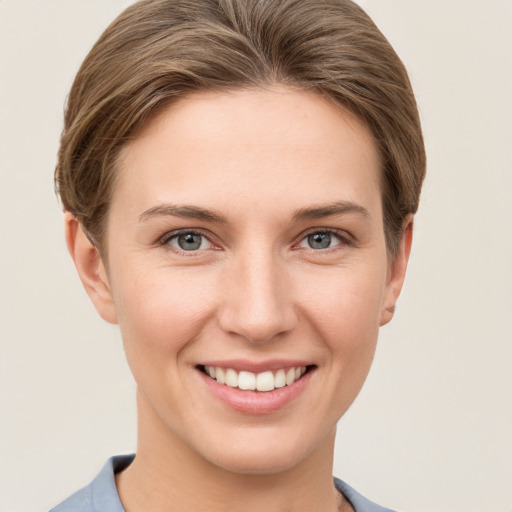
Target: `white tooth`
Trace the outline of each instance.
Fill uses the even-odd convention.
[[[214,367],[208,366],[205,367],[205,368],[207,372],[210,376],[211,377],[215,379],[215,371]]]
[[[286,384],[286,376],[285,371],[282,369],[277,371],[274,380],[274,384],[275,388],[281,388],[285,386]]]
[[[238,378],[238,387],[243,390],[256,390],[256,377],[254,373],[246,371],[240,371]]]
[[[225,375],[225,384],[230,387],[234,387],[232,388],[238,387],[238,374],[232,369],[227,369]]]
[[[259,391],[271,391],[275,388],[273,372],[268,371],[258,374],[256,378],[256,389]]]
[[[301,369],[300,367],[295,369],[295,380],[299,379],[301,375]]]
[[[226,375],[223,369],[221,368],[216,368],[215,371],[215,377],[218,382],[222,384],[225,384],[226,380]]]
[[[291,385],[295,380],[295,370],[296,369],[292,368],[287,371],[285,381],[286,381],[286,385]]]
[[[301,376],[305,374],[306,370],[306,367],[301,367]]]

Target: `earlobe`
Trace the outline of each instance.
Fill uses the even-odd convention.
[[[108,277],[104,263],[98,250],[91,242],[85,233],[80,223],[73,214],[65,212],[65,233],[67,246],[83,285],[100,316],[107,322],[117,324],[117,316]]]
[[[394,315],[396,304],[402,289],[409,259],[412,242],[413,230],[413,215],[411,214],[405,220],[401,238],[397,253],[390,267],[381,313],[379,325],[382,326],[390,322]]]

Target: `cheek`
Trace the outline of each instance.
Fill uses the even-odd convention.
[[[330,382],[331,392],[339,403],[336,409],[345,410],[355,397],[366,379],[375,351],[379,329],[379,322],[385,285],[385,269],[368,265],[356,273],[351,269],[338,268],[331,276],[317,275],[309,288],[303,287],[303,304],[308,304],[303,309],[309,324],[313,326],[315,334],[312,338],[322,345],[325,351],[325,364],[331,367],[333,378]]]
[[[385,288],[385,269],[371,265],[362,266],[356,271],[352,268],[345,268],[341,267],[327,272],[320,271],[307,280],[297,280],[304,309],[316,326],[324,332],[330,339],[339,337],[341,341],[355,340],[364,336],[364,332],[374,333],[378,332],[379,320]]]
[[[153,367],[163,365],[165,361],[161,356],[172,356],[171,359],[177,360],[184,348],[200,334],[211,313],[214,300],[211,287],[205,276],[199,276],[187,271],[166,268],[149,271],[147,268],[138,272],[130,271],[131,280],[122,279],[115,288],[115,300],[123,339],[128,360],[131,366],[141,366],[145,361]]]

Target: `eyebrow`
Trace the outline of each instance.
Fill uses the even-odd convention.
[[[221,214],[217,212],[195,206],[185,205],[180,206],[171,204],[163,204],[151,208],[142,213],[138,218],[139,222],[144,222],[154,217],[167,216],[174,216],[224,224],[227,224],[227,219]]]
[[[295,211],[292,218],[293,221],[315,219],[336,215],[343,214],[355,213],[368,219],[371,217],[369,211],[361,205],[348,201],[339,201],[337,202],[300,209]]]
[[[145,211],[139,216],[138,221],[143,222],[155,217],[166,216],[174,216],[224,224],[228,223],[227,218],[218,212],[195,206],[189,205],[184,205],[180,206],[167,203],[153,207]],[[368,210],[360,205],[349,201],[339,201],[334,203],[298,209],[294,213],[292,217],[292,221],[296,221],[314,219],[343,214],[356,213],[366,218],[370,217]]]

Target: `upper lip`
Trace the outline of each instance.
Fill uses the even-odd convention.
[[[244,359],[231,359],[227,360],[214,360],[202,361],[196,366],[207,366],[224,368],[228,369],[232,369],[236,371],[249,371],[254,373],[258,373],[266,371],[273,371],[286,368],[293,368],[310,366],[313,364],[311,361],[294,359],[273,359],[262,361],[256,361]]]

